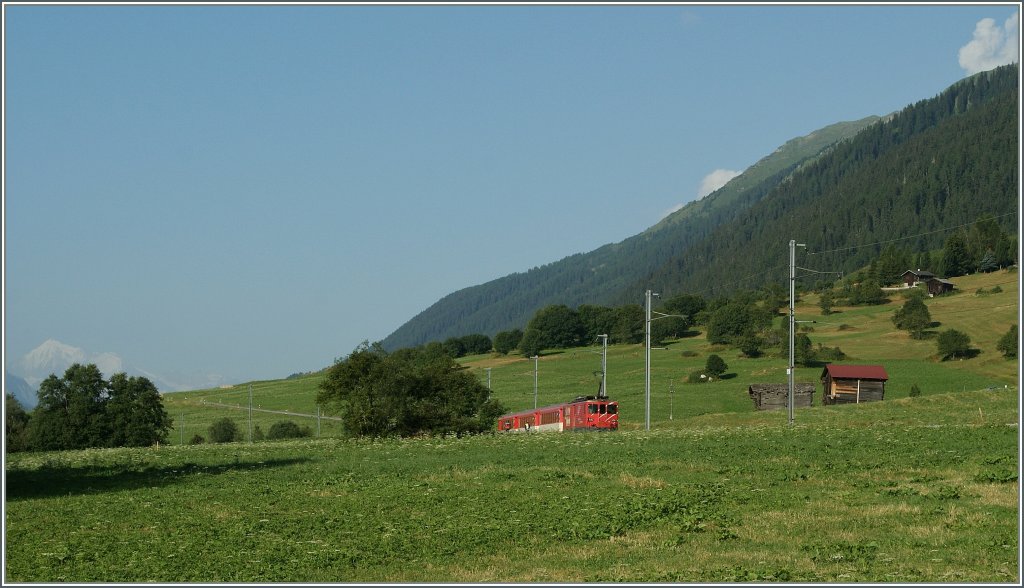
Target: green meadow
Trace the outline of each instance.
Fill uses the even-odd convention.
[[[978,354],[963,361],[938,362],[934,339],[915,341],[893,328],[890,318],[902,299],[878,307],[844,308],[822,317],[813,296],[805,296],[797,308],[797,320],[809,320],[811,341],[844,350],[848,363],[882,363],[890,375],[885,402],[820,407],[820,383],[813,407],[798,409],[791,427],[784,411],[756,412],[746,393],[751,382],[786,382],[784,357],[741,358],[735,350],[711,346],[698,334],[653,351],[651,431],[644,431],[643,346],[613,346],[608,353],[608,392],[620,402],[622,431],[603,434],[544,434],[374,440],[346,439],[335,421],[321,420],[321,438],[273,442],[188,445],[188,439],[221,416],[231,415],[243,431],[247,427],[249,385],[164,395],[174,425],[170,446],[9,455],[6,464],[6,582],[876,582],[1019,583],[1019,418],[1018,361],[1003,358],[994,345],[1018,316],[1017,274],[1001,272],[956,279],[958,294],[927,301],[937,331],[954,327],[968,333]],[[596,392],[601,358],[598,346],[547,354],[538,361],[538,404]],[[480,356],[463,360],[485,382],[489,367],[493,394],[512,410],[533,406],[535,362],[517,357]],[[289,380],[252,383],[253,407],[315,415],[318,374]],[[719,353],[730,366],[725,379],[705,384],[686,384],[686,375],[703,366],[709,353]],[[280,419],[316,428],[316,419],[254,411],[254,421],[265,431]],[[822,366],[797,368],[796,380],[818,383]],[[923,395],[908,397],[914,383]]]
[[[783,411],[714,414],[678,419],[676,426],[605,434],[491,435],[378,441],[329,439],[12,455],[7,465],[7,582],[428,582],[714,582],[737,581],[850,582],[1018,582],[1018,392],[1001,389],[937,394],[870,404],[800,409],[796,425],[786,426]]]

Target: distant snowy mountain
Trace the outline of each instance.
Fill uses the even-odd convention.
[[[22,357],[15,366],[21,380],[28,384],[35,406],[35,390],[43,380],[53,373],[61,377],[69,366],[76,364],[95,364],[106,379],[118,372],[124,372],[131,376],[147,377],[161,392],[191,390],[209,388],[231,383],[223,376],[212,374],[175,374],[168,376],[156,374],[150,371],[126,364],[120,356],[112,352],[92,353],[82,349],[53,339],[49,339]]]
[[[30,411],[37,405],[38,401],[36,390],[24,379],[5,371],[4,390],[5,394],[10,394],[15,397],[26,411]]]
[[[83,364],[96,364],[105,377],[125,370],[121,358],[113,353],[107,352],[96,354],[88,354],[83,349],[50,339],[28,353],[21,359],[20,366],[23,377],[32,385],[37,387],[41,381],[51,374],[62,375],[67,368],[76,363]]]

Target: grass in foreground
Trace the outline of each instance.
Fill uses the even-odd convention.
[[[865,405],[800,409],[795,427],[786,427],[784,413],[709,414],[673,422],[674,428],[604,434],[540,434],[372,442],[331,439],[275,443],[103,450],[9,456],[7,467],[7,582],[75,581],[394,582],[583,581],[1018,582],[1018,391],[1012,388],[903,399]]]

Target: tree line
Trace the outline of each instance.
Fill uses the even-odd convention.
[[[31,413],[27,412],[13,396],[6,395],[6,451],[33,451],[79,449],[97,447],[148,446],[165,442],[172,424],[154,384],[146,378],[117,372],[107,381],[95,364],[75,364],[66,369],[62,378],[52,374],[41,383],[38,392],[39,403]]]

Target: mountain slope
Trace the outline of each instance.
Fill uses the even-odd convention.
[[[491,333],[524,325],[538,308],[551,304],[639,304],[643,290],[652,288],[669,295],[687,292],[714,295],[786,279],[788,240],[796,239],[817,255],[801,258],[801,265],[825,272],[847,272],[868,263],[888,241],[914,251],[940,248],[948,235],[947,227],[973,222],[985,213],[997,216],[1005,229],[1015,234],[1018,193],[1018,68],[1013,64],[964,79],[934,98],[923,100],[881,120],[876,117],[834,125],[788,142],[713,194],[688,205],[637,236],[537,268],[451,293],[412,319],[382,341],[387,349],[394,349],[471,333]],[[811,274],[810,283],[835,274]]]
[[[5,394],[10,394],[19,401],[19,402],[26,411],[30,411],[38,404],[38,400],[36,390],[25,380],[17,376],[5,371],[4,390]]]
[[[873,116],[857,121],[838,123],[789,141],[733,179],[727,185],[702,199],[688,204],[643,233],[614,244],[608,244],[588,253],[569,256],[559,261],[449,294],[413,318],[382,341],[386,348],[394,349],[471,333],[493,334],[499,331],[523,326],[538,308],[551,304],[618,304],[628,299],[631,285],[709,234],[717,226],[733,219],[763,197],[784,178],[839,142],[880,120]]]
[[[798,259],[798,265],[815,271],[848,272],[868,264],[888,242],[916,252],[940,248],[950,233],[945,229],[970,223],[987,213],[997,217],[1005,230],[1015,234],[1018,193],[1018,67],[1006,66],[965,79],[931,100],[920,101],[835,148],[777,186],[761,200],[728,223],[720,224],[710,236],[635,282],[630,289],[639,290],[653,283],[666,292],[722,294],[741,288],[755,288],[772,281],[784,281],[788,276],[788,240],[794,239],[808,246]],[[806,281],[812,283],[828,275],[812,274]]]

